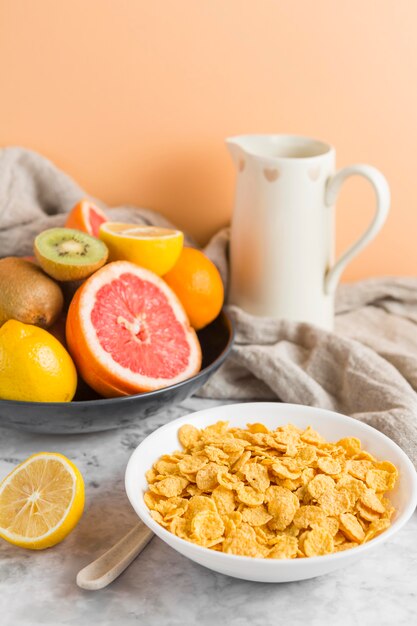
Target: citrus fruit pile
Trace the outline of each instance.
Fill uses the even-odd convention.
[[[185,247],[183,232],[174,229],[110,222],[102,211],[88,200],[82,200],[72,209],[63,228],[52,228],[38,234],[34,242],[34,257],[28,260],[12,257],[0,260],[0,399],[24,401],[71,401],[76,393],[77,376],[105,398],[153,391],[182,381],[196,374],[201,366],[201,349],[196,332],[212,322],[220,312],[224,297],[223,282],[215,265],[200,251]]]

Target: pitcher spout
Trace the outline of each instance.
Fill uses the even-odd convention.
[[[262,164],[268,166],[273,166],[276,162],[278,154],[276,152],[276,136],[272,135],[250,135],[232,136],[226,139],[226,144],[233,160],[237,168],[241,170],[241,164],[249,158]]]
[[[226,145],[228,149],[232,159],[236,167],[239,168],[241,162],[245,152],[239,143],[238,138],[234,137],[230,137],[225,140]]]

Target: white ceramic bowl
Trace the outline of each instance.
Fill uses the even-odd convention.
[[[417,475],[413,465],[404,452],[390,439],[378,431],[352,418],[330,411],[306,406],[277,403],[247,403],[221,406],[197,412],[171,422],[152,433],[133,452],[126,469],[125,484],[127,495],[138,516],[154,533],[174,549],[194,561],[217,572],[246,580],[266,582],[283,582],[300,580],[322,575],[350,564],[375,549],[401,529],[411,516],[417,504]],[[178,430],[183,424],[192,424],[201,429],[219,420],[229,421],[232,426],[245,427],[247,423],[262,422],[270,429],[289,423],[304,428],[310,425],[331,442],[344,437],[352,436],[361,439],[363,448],[381,459],[391,461],[399,468],[400,478],[389,497],[397,510],[390,528],[369,542],[356,548],[330,555],[300,559],[281,560],[252,558],[225,554],[204,548],[175,536],[152,519],[142,497],[147,488],[145,473],[160,456],[180,448],[177,436]]]

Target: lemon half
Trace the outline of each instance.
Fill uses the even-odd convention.
[[[131,224],[112,222],[105,222],[100,226],[99,237],[109,247],[109,261],[127,260],[147,269],[161,276],[169,271],[174,266],[180,255],[185,237],[181,231],[172,229],[149,226],[139,226]]]
[[[0,484],[0,537],[17,546],[37,550],[48,548],[60,542],[71,532],[78,522],[84,509],[84,482],[81,474],[75,465],[62,454],[43,452],[31,456],[13,470]]]

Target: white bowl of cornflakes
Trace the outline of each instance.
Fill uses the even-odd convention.
[[[161,539],[184,556],[214,571],[241,579],[264,582],[286,582],[316,577],[346,566],[361,558],[398,532],[411,516],[417,504],[417,474],[409,458],[392,440],[373,428],[354,419],[331,411],[299,405],[266,402],[228,405],[203,410],[176,420],[160,428],[146,438],[133,453],[126,469],[125,484],[128,497],[139,518]]]

